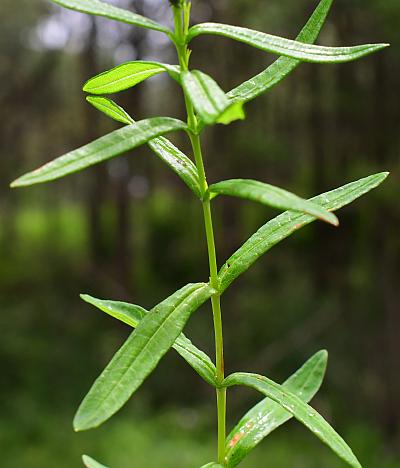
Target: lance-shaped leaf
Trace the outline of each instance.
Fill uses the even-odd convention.
[[[239,385],[250,387],[260,392],[278,404],[285,410],[294,416],[297,420],[303,424],[321,440],[327,445],[341,458],[354,468],[361,468],[360,464],[350,448],[342,438],[328,423],[323,417],[310,406],[293,393],[271,380],[261,375],[244,373],[236,373],[231,375],[224,380],[224,386],[229,387]]]
[[[172,346],[201,377],[212,386],[216,385],[215,377],[216,375],[216,369],[210,358],[204,352],[199,350],[182,332]],[[97,299],[88,295],[81,295],[81,298],[88,303],[96,307],[102,311],[134,328],[135,329],[148,312],[148,311],[139,306],[123,302]]]
[[[215,23],[204,23],[192,27],[189,32],[188,41],[197,36],[205,34],[210,34],[227,37],[244,43],[270,53],[285,56],[303,61],[318,63],[338,63],[352,61],[384,48],[389,44],[368,44],[349,47],[331,47],[317,46],[303,43],[237,26]]]
[[[269,398],[266,398],[255,406],[245,415],[231,432],[227,438],[226,445],[226,460],[228,468],[232,468],[238,465],[246,456],[253,449],[268,435],[287,421],[292,418],[292,415],[282,408],[280,405]],[[326,370],[328,354],[324,350],[318,352],[313,356],[294,374],[282,384],[282,387],[291,392],[305,402],[309,402],[318,391],[322,383]]]
[[[336,216],[323,208],[319,205],[299,197],[283,189],[254,180],[244,179],[234,179],[224,181],[214,184],[209,187],[209,193],[217,195],[222,194],[250,200],[257,202],[279,209],[297,211],[311,215],[335,226],[339,224]]]
[[[229,100],[225,93],[211,77],[200,71],[196,70],[192,71],[187,71],[182,73],[182,83],[185,91],[190,98],[196,111],[204,123],[208,125],[219,123],[228,124],[235,120],[244,119],[245,116],[241,102],[233,102]]]
[[[212,462],[202,466],[201,468],[223,468],[223,466],[215,462]]]
[[[232,99],[245,101],[245,102],[255,98],[281,81],[302,62],[298,60],[286,57],[280,57],[265,70],[228,92],[227,96]],[[306,43],[314,43],[318,36],[325,22],[333,1],[334,0],[321,0],[321,1],[306,24],[295,40]]]
[[[114,157],[133,149],[144,144],[151,139],[169,132],[186,129],[186,124],[179,120],[167,117],[157,117],[140,121],[133,124],[117,130],[90,143],[78,149],[68,153],[46,164],[40,168],[23,176],[12,183],[11,187],[25,186],[54,180],[65,176]]]
[[[107,468],[106,466],[101,464],[92,458],[86,455],[83,455],[82,458],[84,464],[86,468]]]
[[[263,226],[230,257],[222,267],[219,273],[220,287],[222,293],[237,277],[248,269],[255,261],[272,247],[298,230],[316,219],[312,216],[299,214],[291,211],[288,211],[271,220]],[[313,198],[310,201],[330,211],[334,211],[350,203],[364,194],[375,188],[383,182],[388,174],[387,172],[375,174]]]
[[[134,123],[133,120],[125,110],[109,98],[104,97],[100,96],[87,96],[86,100],[97,109],[114,120],[129,125]]]
[[[162,137],[158,137],[149,141],[148,144],[154,153],[176,173],[198,198],[202,198],[198,175],[196,167],[190,159],[166,138]],[[111,99],[97,96],[88,96],[87,100],[99,110],[111,118],[115,120],[129,125],[135,123],[134,119],[121,107],[113,101]]]
[[[170,34],[170,30],[164,26],[152,20],[127,10],[122,9],[105,2],[98,0],[51,0],[55,3],[63,7],[80,12],[96,16],[100,16],[126,23]]]
[[[74,419],[74,427],[76,431],[81,431],[96,427],[108,419],[120,409],[154,369],[161,359],[172,346],[182,331],[191,314],[216,292],[206,283],[198,283],[185,286],[154,308],[145,316],[96,381],[81,404]]]
[[[92,94],[99,95],[116,93],[130,88],[153,76],[161,73],[168,72],[174,79],[179,80],[179,76],[180,70],[178,66],[163,64],[157,62],[139,61],[132,61],[117,66],[111,69],[101,73],[89,79],[83,86],[83,91]]]

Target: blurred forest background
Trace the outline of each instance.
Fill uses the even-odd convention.
[[[129,333],[129,329],[80,301],[79,292],[151,307],[189,281],[207,280],[207,263],[200,208],[180,180],[145,147],[83,173],[46,185],[11,191],[8,184],[19,175],[118,127],[86,103],[80,86],[88,77],[127,60],[152,59],[175,63],[174,51],[160,34],[64,10],[44,0],[0,0],[0,150],[1,154],[0,213],[1,396],[0,429],[1,467],[31,468],[80,466],[80,455],[87,452],[112,467],[196,468],[214,457],[215,414],[213,393],[174,353],[170,352],[125,409],[99,431],[74,435],[71,424],[75,409],[94,380]],[[400,467],[400,371],[400,246],[399,161],[400,5],[398,0],[337,0],[317,43],[327,45],[349,45],[368,42],[391,42],[391,48],[352,64],[324,66],[304,64],[280,85],[247,106],[247,121],[205,131],[205,153],[210,182],[236,177],[255,178],[281,186],[307,197],[385,169],[392,173],[382,187],[338,213],[341,223],[339,230],[316,222],[274,248],[223,297],[227,370],[257,371],[281,382],[317,349],[328,348],[330,361],[324,385],[313,403],[349,442],[367,468]],[[193,0],[193,20],[227,22],[294,38],[310,15],[318,0]],[[324,468],[345,466],[302,427],[292,422],[269,437],[244,463],[244,467]],[[226,39],[212,37],[194,40],[193,66],[214,76],[226,91],[265,68],[274,57]],[[262,206],[223,197],[214,203],[220,264],[275,212]],[[160,75],[116,98],[136,119],[160,115],[183,117],[183,103],[175,83]],[[186,330],[196,344],[213,354],[210,310],[207,306],[193,316]],[[113,0],[118,4],[168,24],[172,23],[167,0]],[[229,392],[230,427],[260,396],[244,389]],[[177,137],[176,144],[187,150],[185,137]]]

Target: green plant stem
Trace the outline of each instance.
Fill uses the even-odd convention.
[[[191,101],[186,94],[184,96],[188,119],[188,124],[190,131],[190,138],[198,174],[200,186],[203,198],[202,204],[209,262],[210,278],[210,284],[216,291],[219,291],[217,260],[210,198],[207,194],[208,187],[202,153],[200,137],[198,133],[198,124]],[[186,38],[189,22],[190,6],[186,4],[181,8],[173,7],[175,26],[175,34],[174,41],[176,46],[180,65],[183,72],[188,70],[190,54],[186,44]],[[211,299],[214,325],[215,340],[216,362],[217,373],[216,378],[218,384],[222,384],[225,376],[224,367],[223,329],[220,297],[220,293],[218,292]],[[226,420],[226,388],[216,388],[217,406],[218,432],[218,463],[225,466],[225,458]]]

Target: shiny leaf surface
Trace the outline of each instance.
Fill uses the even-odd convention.
[[[50,0],[63,7],[80,12],[96,16],[100,16],[126,23],[170,34],[170,30],[162,25],[152,20],[127,10],[122,9],[105,2],[98,0]]]
[[[219,273],[220,287],[221,292],[225,290],[238,276],[244,272],[260,257],[275,245],[292,234],[299,229],[317,219],[312,216],[299,214],[291,211],[288,211],[271,220],[263,226],[230,257],[222,267]],[[334,190],[320,195],[309,200],[330,211],[334,211],[350,203],[364,194],[380,185],[387,178],[388,173],[378,173]]]
[[[293,393],[289,391],[282,386],[263,376],[255,374],[239,373],[234,373],[224,380],[224,384],[228,387],[239,385],[250,387],[260,392],[277,403],[285,410],[294,416],[300,422],[304,425],[322,441],[327,445],[341,458],[354,468],[361,468],[360,464],[350,448],[342,438],[328,423],[325,419],[310,406]]]
[[[238,465],[246,456],[253,449],[268,435],[287,421],[292,418],[292,415],[282,408],[280,405],[269,398],[265,398],[250,410],[245,415],[231,432],[227,438],[226,445],[226,459],[228,468],[232,468]],[[326,369],[328,355],[326,351],[320,351],[313,356],[294,374],[282,384],[282,387],[296,395],[305,402],[309,402],[319,389],[322,383]]]
[[[281,81],[302,62],[298,60],[285,57],[281,57],[263,71],[227,93],[227,96],[232,99],[238,99],[246,102],[257,97]],[[321,1],[304,27],[295,40],[306,43],[313,43],[317,38],[325,22],[333,1],[334,0],[321,0]]]
[[[179,67],[170,65],[165,65],[157,62],[135,61],[131,61],[120,65],[95,76],[87,81],[83,87],[83,91],[92,94],[99,95],[116,93],[130,88],[157,74],[168,72],[177,80],[179,76]]]
[[[83,455],[82,458],[84,464],[86,468],[107,468],[106,466],[101,464],[92,458],[86,455]]]
[[[154,369],[165,354],[172,346],[182,331],[191,314],[216,292],[205,283],[186,285],[150,311],[140,322],[137,327],[113,358],[106,368],[95,382],[80,406],[74,419],[74,430],[81,431],[96,427],[103,423],[120,409]]]
[[[97,109],[112,119],[125,124],[128,125],[132,124],[133,122],[132,118],[127,114],[125,110],[109,98],[98,96],[87,96],[86,100]]]
[[[117,130],[90,143],[78,149],[68,153],[46,164],[40,168],[23,176],[12,183],[12,187],[25,186],[41,183],[57,179],[86,168],[119,155],[144,144],[148,141],[163,134],[174,131],[186,129],[186,124],[176,119],[165,117],[157,117],[140,121],[133,124]]]
[[[220,87],[211,77],[200,71],[195,70],[193,71],[187,71],[182,74],[182,83],[185,91],[190,98],[196,111],[203,122],[208,125],[219,123],[228,124],[237,119],[244,119],[244,113],[241,102],[232,103]]]
[[[246,199],[264,204],[278,209],[298,211],[304,213],[312,215],[326,222],[336,226],[338,225],[338,220],[336,216],[320,206],[280,188],[254,180],[244,179],[233,179],[224,181],[214,184],[209,187],[209,193],[218,195],[222,194]]]
[[[333,47],[317,46],[283,38],[245,28],[223,24],[215,23],[204,23],[192,27],[189,32],[189,40],[200,35],[210,34],[227,37],[244,43],[270,53],[281,55],[303,61],[318,63],[338,63],[352,61],[382,49],[388,46],[388,44],[368,44],[350,47]]]
[[[216,369],[210,358],[204,352],[200,350],[181,332],[172,347],[178,352],[181,356],[203,379],[211,385],[215,387],[215,381]],[[111,316],[121,321],[134,328],[136,328],[140,322],[148,312],[148,311],[139,306],[123,302],[98,299],[88,295],[81,295],[81,298],[88,303],[96,307]]]

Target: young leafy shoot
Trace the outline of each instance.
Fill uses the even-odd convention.
[[[230,99],[239,100],[246,102],[252,100],[280,82],[289,74],[296,69],[298,65],[302,63],[301,61],[283,56],[279,58],[267,68],[263,71],[230,91],[226,94]],[[314,43],[318,36],[325,22],[333,2],[333,0],[321,0],[321,1],[304,27],[296,39],[296,41],[306,43]]]
[[[335,226],[339,224],[337,217],[317,204],[311,202],[303,199],[283,189],[267,184],[258,181],[245,179],[234,179],[224,181],[214,184],[209,187],[209,193],[212,195],[225,195],[237,197],[253,201],[282,210],[290,210],[308,214],[320,219]]]
[[[310,406],[293,393],[289,391],[282,386],[263,376],[255,374],[241,373],[235,373],[225,379],[224,384],[228,387],[239,385],[250,387],[262,393],[267,397],[273,400],[303,424],[321,440],[327,445],[341,458],[354,468],[362,468],[359,462],[348,445],[341,437],[328,423],[325,419]]]
[[[46,164],[40,168],[21,177],[11,184],[12,187],[26,186],[51,181],[79,171],[119,155],[142,145],[154,138],[166,133],[179,130],[186,130],[186,124],[179,120],[166,117],[157,117],[140,121],[126,127],[119,129],[88,144],[78,149],[68,153]]]
[[[206,382],[213,386],[216,385],[215,379],[216,373],[216,369],[210,358],[202,351],[192,344],[192,343],[182,332],[176,340],[172,347],[177,351],[180,355]],[[88,295],[81,295],[81,298],[86,302],[96,307],[107,314],[132,327],[136,328],[140,322],[148,312],[148,311],[139,306],[123,302],[97,299]]]
[[[249,45],[269,53],[285,56],[307,62],[318,63],[341,63],[355,60],[389,46],[389,44],[368,44],[350,47],[329,47],[307,44],[240,27],[216,23],[204,23],[192,27],[189,32],[188,39],[189,41],[200,35],[210,34],[227,37]]]
[[[194,106],[196,111],[203,122],[207,125],[211,125],[217,123],[228,124],[238,119],[243,120],[245,116],[242,102],[232,102],[221,89],[217,83],[209,76],[202,72],[197,70],[187,71],[182,73],[182,82],[184,90],[190,98]]]
[[[65,8],[88,14],[95,16],[101,16],[110,19],[153,30],[165,33],[169,35],[171,32],[168,28],[152,20],[124,9],[119,8],[99,0],[50,0],[53,2]]]
[[[89,79],[83,86],[83,91],[91,94],[100,95],[117,93],[124,90],[131,88],[151,77],[161,73],[168,72],[175,80],[179,81],[179,67],[155,62],[135,61],[125,63],[97,75]]]
[[[133,120],[125,110],[109,98],[101,96],[87,96],[86,99],[90,104],[103,113],[112,119],[126,125],[134,124]]]
[[[84,464],[86,468],[107,468],[106,466],[101,464],[92,458],[86,455],[83,455],[82,458]]]
[[[222,267],[219,273],[220,287],[221,292],[225,290],[237,277],[243,273],[259,258],[275,245],[309,223],[315,221],[315,217],[308,215],[299,214],[292,211],[287,211],[267,223],[263,226],[230,257]],[[385,172],[370,176],[310,199],[310,201],[329,211],[335,211],[352,202],[366,193],[380,185],[387,177],[389,173]]]
[[[154,369],[161,359],[172,346],[182,331],[191,314],[216,292],[209,285],[204,283],[186,285],[150,311],[140,322],[135,330],[116,354],[103,372],[93,385],[91,389],[81,404],[74,419],[74,427],[76,431],[87,430],[98,426],[107,420],[121,408]]]
[[[285,410],[277,403],[267,397],[251,409],[239,422],[229,435],[226,442],[226,453],[225,457],[228,468],[232,468],[238,465],[266,436],[292,418],[292,415]],[[309,402],[318,391],[322,383],[326,370],[328,355],[326,351],[319,351],[313,356],[294,374],[282,384],[283,388],[296,395],[305,402]]]

